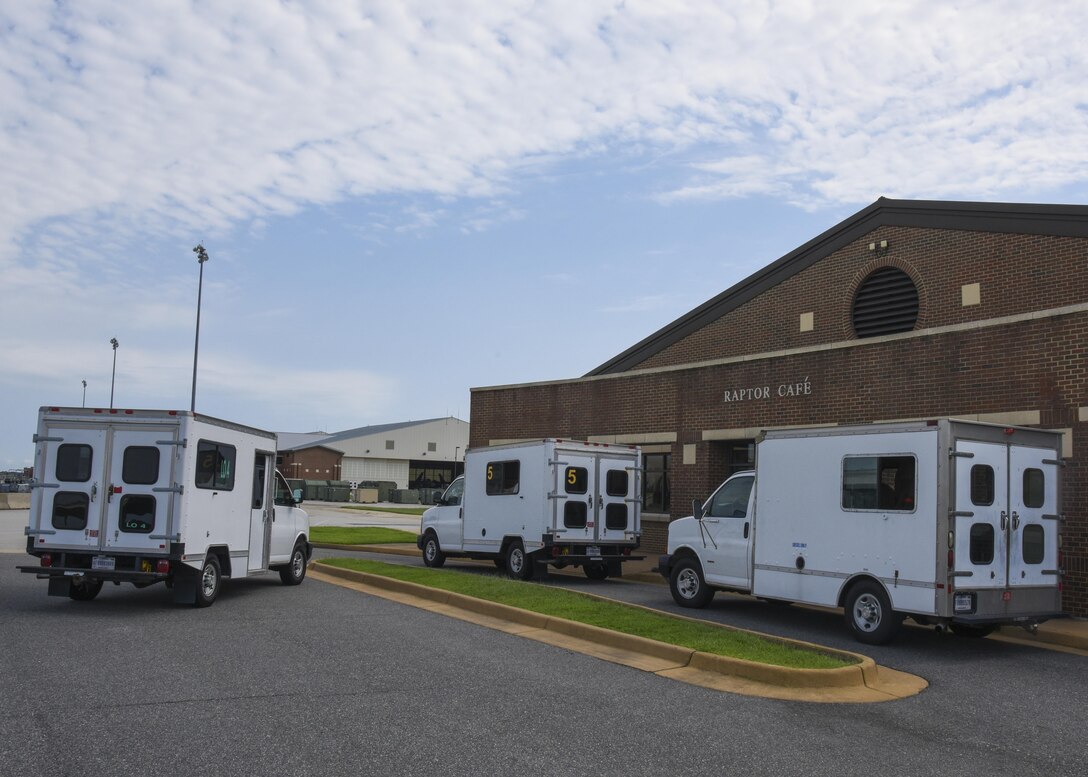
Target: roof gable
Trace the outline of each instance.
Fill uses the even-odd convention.
[[[633,369],[646,360],[861,237],[882,226],[892,226],[1074,237],[1088,237],[1088,206],[900,200],[882,198],[664,327],[588,373],[586,377],[620,373]]]

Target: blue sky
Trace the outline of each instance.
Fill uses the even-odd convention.
[[[1083,3],[1047,3],[1045,15],[1018,2],[533,2],[196,2],[163,0],[138,4],[88,1],[0,5],[0,234],[0,317],[5,353],[0,374],[0,468],[30,464],[37,406],[80,404],[87,379],[87,406],[108,406],[113,337],[118,337],[116,407],[189,407],[199,241],[207,247],[197,410],[276,431],[326,430],[447,415],[469,418],[469,387],[577,377],[880,197],[1083,203],[1088,201],[1088,56],[1080,38],[1088,13]]]

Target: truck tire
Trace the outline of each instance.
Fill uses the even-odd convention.
[[[424,564],[428,567],[434,568],[438,568],[443,566],[446,560],[446,556],[441,550],[437,537],[433,532],[428,532],[424,539],[422,552]]]
[[[103,586],[103,581],[99,580],[84,580],[81,584],[71,583],[68,596],[73,600],[78,601],[89,601],[94,599],[99,593]]]
[[[877,645],[886,643],[894,637],[902,622],[904,615],[893,611],[889,600],[883,588],[873,581],[863,580],[851,587],[845,599],[844,614],[848,627],[855,638],[862,643]]]
[[[682,607],[693,608],[703,608],[707,606],[713,597],[715,591],[707,585],[703,576],[697,559],[690,557],[685,557],[678,560],[673,567],[670,577],[670,591],[675,602]]]
[[[207,607],[214,603],[219,594],[222,584],[221,568],[218,558],[213,554],[209,554],[205,559],[196,582],[196,589],[194,607]]]
[[[519,539],[510,542],[507,548],[505,557],[506,561],[506,570],[509,576],[515,579],[527,581],[532,579],[534,570],[532,561],[525,552],[523,544]]]
[[[598,581],[605,580],[608,576],[608,568],[606,564],[602,562],[596,562],[583,565],[584,574],[588,579]]]
[[[284,585],[293,586],[298,585],[305,579],[307,561],[305,548],[301,543],[297,543],[293,548],[288,565],[278,570],[281,581]]]

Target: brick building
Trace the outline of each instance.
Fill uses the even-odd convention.
[[[1085,357],[1088,346],[1088,206],[1069,206],[902,201],[883,198],[638,343],[581,378],[473,389],[470,447],[549,436],[639,444],[647,464],[643,548],[653,552],[663,548],[668,520],[690,513],[691,499],[705,496],[730,473],[751,466],[755,438],[762,429],[806,425],[849,424],[949,416],[1065,430],[1063,507],[1064,601],[1068,612],[1088,616],[1088,386]]]

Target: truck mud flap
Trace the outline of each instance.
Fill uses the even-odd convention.
[[[195,571],[183,566],[176,571],[173,578],[172,594],[174,604],[181,604],[192,605],[196,603],[197,587],[199,576]]]
[[[48,583],[48,596],[69,597],[71,589],[71,579],[67,577],[58,577],[54,576],[49,578]]]

